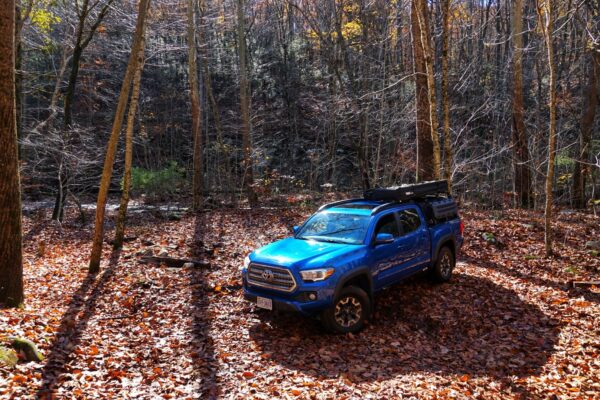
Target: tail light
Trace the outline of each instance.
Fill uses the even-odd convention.
[[[460,230],[460,234],[463,235],[464,229],[464,223],[461,219],[459,226]]]

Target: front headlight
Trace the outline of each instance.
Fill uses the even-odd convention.
[[[310,270],[300,271],[301,276],[304,281],[309,282],[321,281],[326,279],[331,276],[334,272],[334,268],[324,268],[320,269],[316,269]]]

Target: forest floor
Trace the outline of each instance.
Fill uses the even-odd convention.
[[[579,213],[558,213],[554,220],[556,257],[544,258],[542,214],[522,211],[465,211],[465,248],[451,283],[439,285],[419,276],[385,291],[377,299],[374,318],[364,331],[356,335],[335,336],[324,333],[317,321],[293,315],[262,312],[243,300],[238,269],[245,255],[255,248],[288,235],[290,227],[310,214],[309,208],[276,208],[248,210],[222,209],[168,218],[159,212],[137,214],[132,217],[124,249],[114,253],[106,243],[102,272],[95,276],[87,275],[92,225],[81,226],[73,209],[62,227],[49,222],[45,212],[27,213],[24,226],[26,303],[23,309],[0,309],[0,345],[10,336],[25,336],[36,343],[46,358],[41,362],[20,363],[12,369],[0,366],[0,398],[89,398],[132,399],[255,398],[259,399],[478,398],[600,398],[600,289],[568,287],[571,280],[600,280],[600,258],[585,249],[585,242],[600,237],[600,217]],[[176,257],[192,257],[210,262],[210,267],[174,268],[140,263],[140,254],[162,250]],[[488,231],[500,242],[492,246],[481,237]],[[107,223],[107,240],[113,236],[113,220]]]

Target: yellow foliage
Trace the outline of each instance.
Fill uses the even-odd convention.
[[[362,28],[361,24],[357,21],[351,21],[343,25],[342,30],[342,36],[346,39],[353,39],[361,35],[362,33]]]
[[[452,24],[455,21],[459,23],[459,24],[462,22],[466,22],[470,20],[470,16],[466,8],[465,4],[459,3],[458,3],[453,7],[451,8],[449,17],[450,21],[448,21]]]
[[[31,16],[30,14],[31,23],[35,26],[42,32],[46,34],[50,32],[52,25],[61,22],[61,18],[53,13],[49,10],[44,8],[36,8],[31,10]]]
[[[347,2],[349,3],[344,4],[342,9],[343,9],[344,12],[349,14],[353,13],[357,13],[359,10],[359,8],[357,4],[352,4],[352,2]]]
[[[306,32],[307,37],[310,39],[314,40],[318,40],[319,38],[319,36],[316,31],[312,30],[313,29],[308,29]]]

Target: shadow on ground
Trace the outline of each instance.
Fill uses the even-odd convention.
[[[205,284],[208,271],[202,268],[190,268],[190,285],[192,289],[192,296],[191,300],[193,316],[192,321],[192,328],[193,336],[190,344],[195,371],[195,379],[199,393],[202,399],[216,399],[219,393],[216,378],[217,365],[215,359],[215,353],[213,341],[210,335],[209,300],[207,284]],[[199,259],[203,258],[202,247],[207,238],[206,214],[198,213],[195,218],[192,254],[194,258]]]
[[[41,385],[37,392],[37,397],[41,399],[54,399],[56,390],[64,379],[69,379],[64,375],[68,372],[67,367],[73,356],[73,352],[81,342],[89,321],[95,312],[98,299],[105,294],[105,289],[115,275],[114,271],[120,258],[120,251],[113,251],[106,269],[99,274],[89,274],[72,297],[67,310],[63,315],[53,343],[45,360],[45,364],[42,371]]]
[[[558,322],[546,316],[539,308],[520,299],[516,293],[485,279],[464,274],[456,274],[450,284],[438,285],[429,282],[421,276],[385,291],[378,298],[375,316],[370,326],[355,336],[324,334],[316,322],[309,323],[292,314],[276,315],[262,312],[261,322],[252,327],[250,333],[252,339],[271,360],[285,367],[321,378],[336,378],[342,373],[354,382],[373,381],[392,378],[400,374],[423,372],[477,376],[490,376],[502,379],[511,376],[528,376],[538,374],[552,353],[558,338]]]
[[[600,303],[600,294],[591,291],[585,288],[577,288],[569,287],[566,281],[561,282],[539,277],[534,273],[520,270],[521,265],[511,267],[503,266],[497,263],[488,260],[476,258],[463,253],[462,258],[464,261],[485,269],[497,271],[498,272],[509,276],[515,279],[520,279],[536,285],[550,288],[564,292],[568,297],[582,297],[586,300],[591,302]]]

